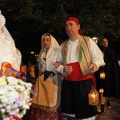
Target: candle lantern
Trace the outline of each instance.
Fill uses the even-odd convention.
[[[105,72],[103,71],[101,72],[100,73],[100,77],[101,79],[105,79]]]
[[[89,103],[91,105],[98,105],[99,103],[99,94],[95,88],[94,87],[93,85],[92,88],[89,94],[88,93]]]

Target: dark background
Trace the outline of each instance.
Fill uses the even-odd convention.
[[[47,33],[45,32],[50,32],[58,41],[60,43],[67,39],[67,36],[65,32],[64,25],[64,24],[66,17],[71,16],[71,15],[79,18],[83,35],[89,36],[92,37],[96,37],[100,40],[103,36],[109,39],[110,48],[111,47],[115,49],[115,50],[118,54],[120,57],[120,52],[119,48],[120,44],[120,12],[120,4],[119,0],[87,0],[89,1],[81,0],[0,0],[0,9],[2,12],[6,19],[6,26],[13,38],[15,42],[16,46],[21,52],[23,56],[23,62],[27,62],[31,59],[35,59],[36,61],[36,57],[32,58],[37,54],[38,54],[41,48],[41,46],[40,42],[42,34]],[[31,51],[34,51],[34,55],[31,55]]]

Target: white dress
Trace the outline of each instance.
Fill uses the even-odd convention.
[[[0,11],[0,70],[3,62],[7,62],[11,64],[14,69],[18,71],[20,70],[21,58],[21,54],[20,52],[15,46],[14,40],[12,38],[10,34],[6,28],[5,25],[5,19],[3,15],[1,13]]]

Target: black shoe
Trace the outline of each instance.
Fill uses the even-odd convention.
[[[111,109],[112,108],[110,102],[110,100],[107,100],[107,107]]]

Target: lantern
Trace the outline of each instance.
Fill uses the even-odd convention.
[[[98,105],[99,101],[99,94],[95,88],[94,87],[93,85],[92,88],[89,94],[88,93],[89,103],[91,105]]]
[[[105,72],[103,71],[101,72],[100,73],[100,77],[101,79],[105,79]]]

